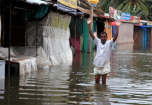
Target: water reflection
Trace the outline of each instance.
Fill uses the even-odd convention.
[[[118,45],[113,50],[111,54],[111,72],[108,76],[107,81],[107,85],[95,84],[93,72],[93,66],[92,64],[94,56],[94,52],[90,53],[84,53],[86,52],[76,54],[74,61],[72,66],[63,65],[56,67],[50,67],[50,69],[39,69],[38,71],[22,76],[12,76],[9,82],[6,77],[6,81],[0,82],[0,104],[5,105],[141,105],[145,104],[148,105],[152,104],[152,62],[152,49],[149,44],[143,51],[142,44],[131,44],[126,44]]]
[[[105,85],[95,84],[95,89],[94,93],[93,100],[95,104],[96,105],[111,105],[109,101],[109,100],[111,96],[109,87]]]
[[[5,90],[4,89],[4,84],[5,86],[4,82],[5,84],[5,79],[0,79],[0,99],[4,99],[4,96],[3,95]]]
[[[133,43],[133,49],[135,50],[137,50],[142,51],[140,50],[145,51],[149,49],[152,49],[152,40],[151,42],[149,41],[138,41],[140,42]]]
[[[49,69],[40,69],[36,72],[34,72],[30,74],[18,77],[19,76],[12,76],[10,79],[10,83],[7,79],[7,81],[5,84],[5,89],[4,100],[1,100],[2,103],[4,103],[4,105],[27,105],[44,105],[48,104],[50,105],[56,103],[54,104],[64,105],[62,104],[66,105],[68,100],[67,96],[69,95],[69,73],[71,70],[71,66],[62,66],[58,67],[52,67]],[[8,100],[10,101],[7,101]]]
[[[145,104],[149,105],[152,104],[151,99],[151,93],[152,89],[150,88],[152,85],[151,81],[152,81],[151,76],[152,78],[152,68],[152,56],[151,49],[149,45],[149,43],[144,44],[134,43],[135,44],[130,44],[118,45],[117,48],[116,52],[111,52],[115,54],[115,56],[112,56],[111,59],[113,60],[112,65],[117,65],[112,68],[114,77],[112,80],[110,77],[109,82],[108,82],[112,92],[112,96],[114,96],[110,98],[110,102],[111,100],[113,104],[130,105],[141,104]]]

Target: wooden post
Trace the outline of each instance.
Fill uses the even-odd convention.
[[[92,50],[92,39],[90,35],[89,34],[88,41],[88,52],[89,54]],[[90,7],[90,17],[92,21],[91,25],[91,29],[92,29],[93,23],[93,7]]]
[[[10,78],[10,54],[11,40],[11,7],[12,3],[11,5],[11,0],[10,0],[9,11],[9,20],[10,18],[9,23],[9,42],[8,55],[8,78]]]
[[[1,5],[2,7],[2,11],[1,9],[2,13],[2,17],[1,15],[2,22],[1,29],[2,30],[1,35],[1,46],[4,47],[4,17],[5,19],[4,14],[4,3],[2,3]]]
[[[38,52],[37,54],[38,46],[38,19],[37,17],[36,26],[36,58],[38,54]]]
[[[151,27],[150,34],[150,47],[152,51],[152,29]]]
[[[74,39],[74,56],[76,53],[76,33],[77,35],[76,31],[77,19],[78,18],[75,18],[74,29],[75,36]]]

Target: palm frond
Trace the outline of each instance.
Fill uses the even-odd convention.
[[[139,4],[145,12],[146,14],[144,15],[148,15],[149,13],[149,11],[147,7],[146,8],[146,4],[145,6],[140,0],[139,3]]]

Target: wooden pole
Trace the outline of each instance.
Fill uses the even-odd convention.
[[[38,54],[38,52],[37,54],[38,46],[38,19],[37,17],[36,26],[36,58]]]
[[[2,28],[1,37],[1,46],[4,47],[4,3],[2,3],[1,5],[2,7],[2,11],[1,9],[2,13],[2,17],[1,15],[2,22],[2,25],[1,30]]]
[[[77,19],[78,18],[75,18],[74,29],[75,34],[74,41],[74,56],[76,53],[76,33],[77,35],[76,31]]]
[[[11,40],[11,7],[12,3],[11,5],[11,0],[10,0],[9,11],[9,23],[10,21],[9,26],[9,42],[8,55],[8,78],[10,78],[10,54]]]
[[[90,35],[89,34],[88,41],[88,53],[91,53],[92,49],[92,39]],[[91,29],[92,29],[93,23],[93,7],[90,7],[90,17],[92,21],[91,25]]]

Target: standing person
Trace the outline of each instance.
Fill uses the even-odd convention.
[[[96,55],[94,60],[93,65],[95,66],[94,69],[95,79],[96,83],[99,83],[100,81],[100,76],[102,76],[102,84],[106,84],[106,81],[107,73],[111,72],[110,71],[110,66],[109,62],[110,60],[110,56],[112,48],[113,43],[115,42],[118,36],[119,28],[120,24],[121,24],[120,22],[116,22],[116,33],[113,39],[107,41],[107,33],[105,32],[101,32],[99,36],[99,38],[93,35],[91,28],[91,21],[92,23],[91,19],[88,19],[87,21],[90,35],[93,39],[97,47]]]

